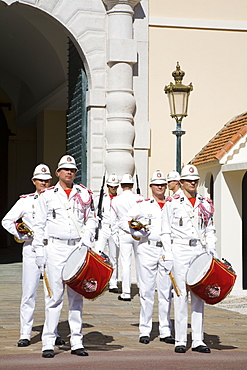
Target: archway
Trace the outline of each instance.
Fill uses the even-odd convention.
[[[82,60],[82,52],[68,55],[69,43],[73,45],[71,41],[72,37],[68,29],[47,13],[33,6],[17,3],[7,6],[4,2],[0,2],[0,46],[2,53],[0,61],[0,89],[11,102],[15,116],[3,123],[5,134],[1,135],[1,139],[7,138],[7,142],[1,146],[1,150],[9,146],[9,150],[5,151],[8,175],[4,176],[6,189],[1,192],[7,205],[0,208],[3,214],[16,202],[20,194],[28,193],[34,190],[30,180],[33,170],[38,163],[47,163],[54,174],[59,158],[69,150],[73,150],[72,155],[86,155],[87,138],[86,105],[85,93],[87,85],[87,79]],[[67,116],[76,103],[79,118],[76,123],[77,128],[80,132],[79,138],[74,146],[74,136],[71,132],[71,119]],[[80,177],[76,182],[82,182],[86,177],[86,158],[80,159],[79,168],[82,161],[84,172],[80,170]],[[76,69],[75,65],[80,67],[80,71],[83,71],[83,83],[80,79],[81,74],[73,81]],[[73,91],[76,85],[78,95],[68,94],[68,90]],[[9,130],[14,136],[8,140]],[[57,179],[53,174],[53,184]],[[77,149],[80,145],[80,154]]]

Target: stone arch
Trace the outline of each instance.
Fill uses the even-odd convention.
[[[91,3],[92,9],[89,2],[74,1],[72,6],[69,0],[61,2],[54,0],[48,2],[32,1],[5,1],[5,2],[16,14],[19,13],[23,19],[27,19],[29,23],[35,24],[44,37],[53,47],[56,43],[55,36],[49,37],[48,33],[51,24],[56,24],[54,34],[62,31],[74,44],[83,62],[88,82],[88,88],[86,100],[87,108],[88,125],[90,126],[87,149],[88,157],[87,169],[90,176],[86,185],[94,189],[94,177],[96,178],[103,173],[103,168],[105,145],[105,104],[106,64],[105,65],[106,47],[105,17],[106,11],[104,5],[101,0],[95,1]],[[53,96],[50,96],[47,91],[44,92],[45,100],[49,96],[48,104],[54,106],[54,96],[66,100],[65,92],[67,88],[66,79],[61,77],[57,84],[58,88],[53,87]],[[26,122],[27,114],[22,114],[20,118],[17,113],[17,123],[21,125]],[[38,104],[35,100],[35,95],[25,87],[25,91],[29,93],[29,102],[33,101],[33,105]],[[52,167],[55,169],[58,158],[52,162]],[[64,66],[61,67],[61,76],[66,73]],[[59,47],[55,48],[58,59],[60,51]],[[35,16],[31,16],[31,11],[37,9],[39,12],[34,13]],[[46,22],[47,29],[42,28],[42,21]],[[45,77],[37,83],[42,85]],[[52,81],[52,77],[48,75],[46,79]],[[60,150],[58,156],[65,154]],[[37,162],[41,158],[37,154]],[[43,108],[44,108],[47,102],[43,102]],[[30,112],[32,107],[28,107]],[[39,99],[38,103],[42,103]]]

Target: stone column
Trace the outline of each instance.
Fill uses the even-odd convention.
[[[115,173],[120,177],[125,173],[129,173],[133,175],[135,167],[133,155],[133,145],[135,136],[134,123],[134,117],[136,102],[133,92],[133,64],[137,62],[137,52],[136,43],[133,37],[133,8],[142,0],[102,0],[107,7],[108,23],[107,57],[108,73],[107,98],[106,96],[107,113],[106,136],[107,143],[106,168],[108,174]]]

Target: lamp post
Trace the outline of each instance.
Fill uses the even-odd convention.
[[[174,85],[172,82],[167,86],[165,86],[164,90],[168,97],[170,109],[170,114],[172,118],[175,118],[176,122],[176,130],[171,132],[177,137],[176,154],[176,171],[180,173],[181,169],[181,137],[186,133],[181,129],[182,119],[187,116],[188,104],[188,100],[190,93],[193,89],[192,82],[187,86],[182,84],[182,80],[186,72],[181,71],[180,66],[178,61],[177,63],[176,70],[172,74],[176,83]]]

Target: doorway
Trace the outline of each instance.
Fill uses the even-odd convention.
[[[247,289],[247,172],[246,172],[243,178],[242,185],[242,234],[242,259],[243,283],[243,289]]]
[[[8,127],[6,119],[1,107],[0,105],[0,158],[2,159],[1,164],[0,188],[0,220],[4,217],[7,212],[8,186]],[[0,226],[0,247],[7,247],[7,232]]]

